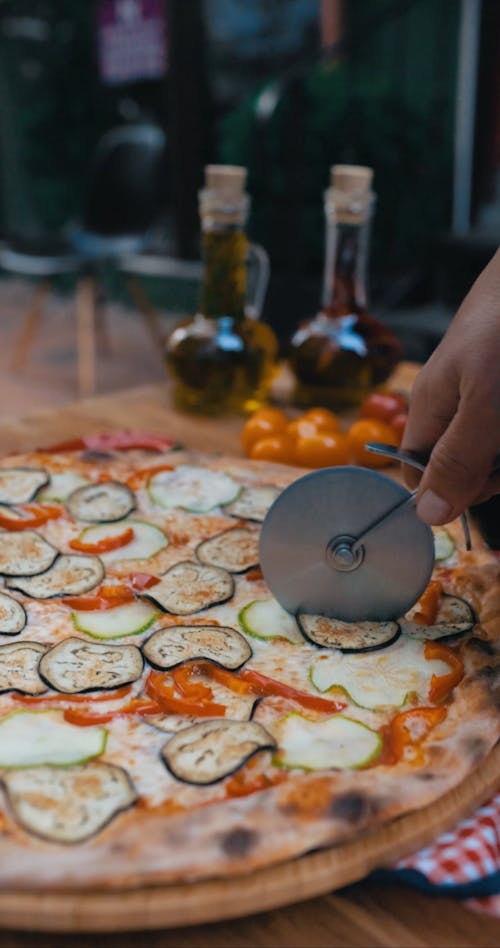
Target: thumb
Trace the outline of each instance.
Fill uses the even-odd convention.
[[[447,428],[435,445],[420,484],[417,499],[417,514],[422,521],[436,525],[447,523],[463,512],[483,491],[491,471],[496,452],[497,426],[487,415],[484,406],[472,406],[466,402],[461,402],[457,412]]]

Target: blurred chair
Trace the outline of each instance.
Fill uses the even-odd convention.
[[[76,299],[79,358],[79,394],[90,394],[95,389],[95,370],[96,330],[100,330],[102,342],[107,345],[103,311],[97,319],[99,269],[107,263],[117,268],[120,260],[125,254],[137,254],[144,251],[153,243],[164,203],[166,171],[166,137],[159,127],[146,123],[119,127],[108,132],[101,139],[92,164],[89,187],[80,224],[69,230],[67,239],[82,262],[82,275],[78,283]],[[159,347],[162,338],[155,312],[150,306],[139,282],[133,275],[125,282],[134,303],[142,316],[155,348]]]
[[[26,313],[11,361],[11,369],[20,370],[26,362],[42,317],[51,278],[64,273],[77,273],[76,308],[78,362],[78,391],[80,396],[92,394],[95,389],[96,337],[100,333],[103,344],[107,344],[103,312],[97,317],[100,268],[106,264],[116,265],[125,254],[136,254],[147,249],[155,239],[155,229],[164,203],[166,139],[164,133],[156,126],[147,124],[121,126],[106,133],[100,141],[90,168],[89,185],[80,222],[69,228],[58,244],[58,252],[49,248],[41,240],[38,246],[23,248],[10,243],[0,247],[0,266],[7,271],[40,279],[32,303]],[[144,319],[155,346],[159,344],[161,336],[155,313],[149,305],[137,279],[132,275],[126,283],[133,300]]]

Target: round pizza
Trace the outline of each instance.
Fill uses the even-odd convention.
[[[458,524],[435,530],[436,564],[432,580],[416,606],[395,621],[347,623],[323,616],[286,613],[267,589],[259,564],[259,533],[266,513],[281,491],[304,472],[284,466],[219,457],[211,458],[167,449],[165,444],[106,437],[1,460],[0,473],[0,882],[4,888],[75,889],[181,882],[242,873],[346,840],[439,798],[473,771],[499,738],[500,563],[476,535],[472,552],[464,551]]]

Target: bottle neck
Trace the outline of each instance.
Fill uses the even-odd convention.
[[[230,317],[235,320],[244,319],[247,285],[247,251],[248,245],[245,229],[245,225],[249,202],[248,196],[244,193],[236,199],[228,197],[215,191],[205,190],[200,192],[199,196],[202,236],[202,253],[204,265],[204,273],[201,291],[200,306],[201,313],[208,318]]]
[[[336,316],[360,313],[365,312],[367,305],[367,272],[371,219],[371,209],[354,219],[341,219],[329,208],[326,213],[325,261],[322,298],[322,311],[328,315]]]

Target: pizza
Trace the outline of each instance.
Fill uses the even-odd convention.
[[[0,878],[3,889],[128,888],[145,884],[182,882],[242,873],[344,841],[437,799],[473,771],[500,737],[499,696],[500,564],[476,535],[473,552],[464,551],[458,524],[435,530],[436,566],[431,584],[411,612],[393,622],[348,624],[321,616],[287,614],[271,596],[259,567],[259,530],[269,507],[284,488],[304,472],[284,466],[173,450],[165,440],[104,435],[0,461]]]

